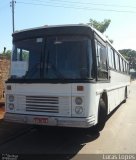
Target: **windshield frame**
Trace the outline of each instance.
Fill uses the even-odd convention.
[[[56,81],[54,82],[59,81],[76,81],[89,80],[93,80],[94,78],[93,68],[94,67],[93,64],[92,64],[91,69],[92,67],[92,71],[88,70],[90,69],[89,54],[85,55],[89,57],[85,57],[87,58],[87,63],[88,73],[89,71],[88,77],[84,78],[80,78],[72,79],[68,78],[68,79],[62,77],[62,78],[46,79],[44,78],[44,74],[43,74],[45,69],[44,66],[45,65],[42,59],[45,58],[46,54],[47,56],[46,44],[47,46],[46,41],[48,37],[50,37],[52,36],[48,36],[45,38],[46,37],[42,37],[43,39],[43,45],[41,57],[42,62],[41,60],[40,70],[41,74],[40,72],[40,78],[38,79],[26,79],[25,76],[23,78],[17,79],[13,77],[9,78],[12,79],[22,82],[23,80],[26,81],[33,81],[31,82],[36,81],[34,82],[38,81],[36,82],[41,81],[39,82],[44,81],[44,82],[46,81],[50,82],[49,81],[53,82]],[[87,38],[89,42],[90,40],[91,45],[92,49],[91,47],[91,51],[92,63],[93,63],[94,63],[93,56],[93,52],[92,41],[90,37],[85,35],[86,36],[82,35],[73,35],[72,36],[86,37],[86,40]],[[52,35],[53,37],[57,36],[55,37],[60,36],[69,36],[69,37],[72,35],[56,35]],[[17,41],[13,43],[16,44],[16,42],[20,42],[18,41]],[[30,40],[31,38],[27,39],[25,40]],[[36,38],[35,36],[34,38]],[[37,38],[39,38],[38,36]]]

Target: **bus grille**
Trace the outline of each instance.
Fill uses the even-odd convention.
[[[26,99],[26,111],[36,112],[40,112],[53,113],[59,113],[59,98],[57,97],[40,96],[27,96]]]

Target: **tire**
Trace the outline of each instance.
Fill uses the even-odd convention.
[[[106,122],[107,116],[106,104],[105,103],[103,99],[101,98],[99,102],[98,117],[98,123],[94,126],[94,130],[98,132],[103,130],[104,127]]]

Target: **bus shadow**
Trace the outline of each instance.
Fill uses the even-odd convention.
[[[119,108],[123,106],[124,102],[122,102],[110,113],[107,117],[107,122],[109,118],[110,120],[110,116],[111,118],[112,116]]]
[[[76,155],[86,144],[95,140],[100,136],[100,133],[93,130],[93,128],[86,129],[76,128],[64,128],[50,127],[42,130],[44,131],[41,133],[41,130],[38,129],[37,131],[39,132],[43,135],[45,132],[49,139],[50,138],[54,135],[54,132],[56,136],[50,141],[50,147],[51,147],[49,151],[46,147],[47,150],[47,153],[50,153],[51,149],[53,151],[52,154],[61,154],[61,158],[64,159],[70,159]],[[57,148],[53,146],[57,138],[58,143],[60,143],[60,144]]]
[[[67,160],[73,158],[86,144],[91,142],[97,139],[100,135],[100,133],[95,132],[91,129],[85,129],[71,128],[51,127],[38,128],[32,125],[32,129],[23,135],[17,137],[13,140],[6,143],[0,146],[0,153],[11,153],[21,155],[26,155],[25,159],[27,159],[27,155],[37,155],[40,157],[39,158],[36,156],[31,158],[35,159],[35,158],[39,159],[45,159],[47,155],[47,159],[53,159],[55,158],[61,160]],[[32,156],[28,156],[29,159]]]
[[[0,150],[4,153],[5,150],[7,153],[32,154],[37,154],[42,156],[42,154],[45,159],[47,154],[50,158],[58,157],[56,158],[60,159],[65,160],[71,159],[79,153],[79,152],[86,144],[96,140],[98,137],[99,139],[100,134],[99,132],[95,132],[93,128],[86,129],[76,128],[46,127],[40,127],[32,126],[32,128],[30,132],[23,136],[18,138],[14,141],[5,145],[3,149],[1,148]],[[117,108],[113,110],[107,118],[107,120],[114,114],[123,103],[121,103]]]

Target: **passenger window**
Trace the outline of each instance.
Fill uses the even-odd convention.
[[[122,60],[123,68],[123,72],[125,72],[125,64],[123,58]]]
[[[106,47],[99,43],[96,43],[97,48],[96,46],[97,51],[96,49],[97,53],[97,62],[98,74],[98,78],[101,79],[108,79],[108,73],[107,60],[107,56]]]
[[[119,71],[121,71],[121,67],[120,60],[120,56],[118,54],[118,58],[119,66]]]
[[[108,46],[108,53],[109,63],[109,67],[114,69],[115,68],[114,61],[114,51],[112,50],[113,49]]]
[[[127,63],[125,61],[125,73],[127,73]]]
[[[120,67],[121,73],[123,71],[122,60],[121,56],[120,58]]]
[[[115,53],[115,58],[116,70],[119,71],[119,57],[117,53]]]
[[[123,61],[124,65],[124,72],[126,72],[126,65],[125,61]]]
[[[129,72],[129,64],[127,64],[128,74]]]

